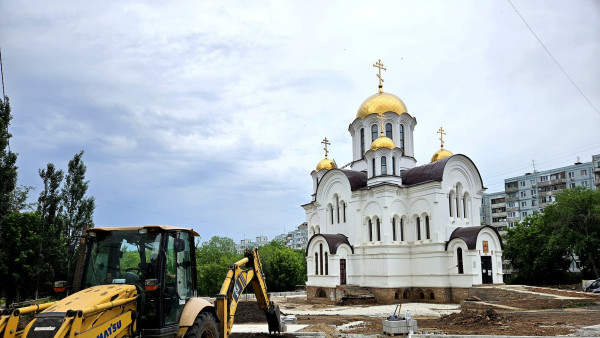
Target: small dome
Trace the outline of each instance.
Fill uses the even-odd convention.
[[[371,145],[371,150],[375,151],[381,148],[383,148],[394,149],[395,147],[393,140],[385,136],[379,136]]]
[[[435,162],[444,158],[449,157],[453,155],[449,150],[442,148],[436,152],[432,157],[431,162]]]
[[[324,159],[319,162],[316,168],[317,173],[319,170],[324,169],[328,170],[337,168],[335,161],[326,157]]]
[[[368,115],[389,112],[393,112],[399,115],[407,112],[407,108],[402,100],[396,96],[392,94],[381,92],[379,92],[367,98],[361,105],[358,110],[356,118],[366,118]]]

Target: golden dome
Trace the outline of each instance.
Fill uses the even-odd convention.
[[[381,148],[383,148],[394,149],[395,147],[393,140],[385,136],[379,136],[371,145],[371,150],[375,151]]]
[[[390,111],[398,114],[399,115],[407,112],[407,108],[402,100],[396,96],[392,94],[381,92],[379,92],[367,98],[361,105],[358,110],[356,117],[364,119],[371,114],[385,113]]]
[[[453,155],[449,150],[445,149],[443,147],[435,153],[434,154],[432,157],[431,162],[435,162],[444,158],[449,157]]]
[[[324,169],[328,170],[337,168],[335,161],[326,157],[324,159],[319,162],[316,168],[317,173],[320,169]]]

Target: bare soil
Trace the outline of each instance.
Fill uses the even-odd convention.
[[[458,313],[443,316],[439,318],[427,317],[417,317],[419,331],[427,333],[505,335],[519,335],[526,336],[530,335],[547,336],[566,335],[571,334],[581,327],[600,324],[600,305],[596,304],[577,308],[516,311],[474,310],[464,309]],[[362,316],[320,315],[297,315],[298,324],[310,325],[302,331],[325,332],[328,337],[335,333],[383,334],[382,322],[385,318]],[[263,311],[259,309],[257,302],[240,302],[236,315],[235,323],[266,323],[266,318]],[[308,304],[305,298],[287,298],[276,303],[283,303],[287,307],[322,309],[335,307],[327,304]],[[271,337],[265,334],[232,334],[231,337]],[[340,331],[339,326],[349,323],[357,323],[346,330]],[[280,337],[294,337],[289,334],[284,334]]]

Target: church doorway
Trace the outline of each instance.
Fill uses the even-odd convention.
[[[346,285],[346,259],[340,259],[340,285]]]
[[[482,283],[485,284],[492,284],[493,282],[492,269],[492,257],[490,256],[482,256],[481,259],[482,279]]]

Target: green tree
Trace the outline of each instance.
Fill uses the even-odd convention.
[[[88,187],[89,181],[85,180],[86,167],[82,160],[84,152],[82,149],[68,164],[68,170],[62,193],[63,212],[65,224],[64,229],[64,235],[67,239],[68,247],[73,251],[79,241],[84,224],[89,228],[93,227],[93,214],[95,206],[94,197],[85,197]]]
[[[225,237],[214,236],[207,242],[203,242],[196,250],[196,257],[198,273],[198,290],[200,294],[210,296],[218,293],[226,276],[229,266],[244,257],[236,253],[236,246],[232,239]]]
[[[293,291],[296,285],[303,285],[306,281],[306,265],[305,254],[303,250],[295,250],[284,245],[277,241],[271,241],[269,244],[259,248],[259,252],[269,291]]]
[[[10,103],[8,97],[4,97],[4,102],[0,102],[0,235],[2,232],[2,219],[12,212],[14,208],[13,203],[13,194],[17,186],[17,165],[16,167],[17,154],[10,151],[9,141],[12,136],[9,132],[8,128],[12,119]]]
[[[595,191],[581,187],[577,187],[573,189],[567,189],[557,196],[557,201],[544,209],[544,221],[553,231],[553,237],[562,244],[561,245],[568,248],[569,252],[577,255],[581,263],[583,272],[600,279],[600,191]]]

